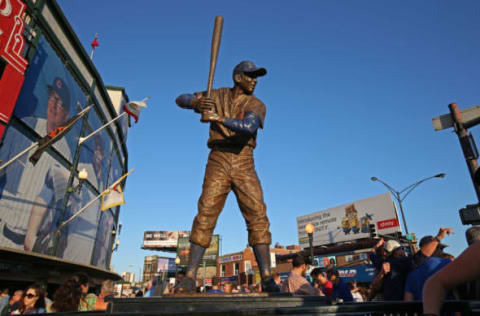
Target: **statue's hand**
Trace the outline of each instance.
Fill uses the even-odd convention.
[[[209,112],[213,110],[215,106],[215,102],[214,99],[206,97],[202,97],[202,98],[196,100],[194,105],[197,110],[203,113],[204,112]]]
[[[217,114],[217,113],[212,112],[210,113],[205,113],[206,115],[205,121],[210,122],[216,122],[223,123],[225,120],[225,118]]]

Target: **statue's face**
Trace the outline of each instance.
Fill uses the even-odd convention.
[[[245,94],[253,94],[253,92],[257,83],[257,78],[252,76],[249,76],[244,73],[239,74],[235,75],[235,83],[243,90]]]

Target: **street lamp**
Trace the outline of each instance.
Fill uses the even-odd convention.
[[[376,177],[371,177],[371,181],[377,181],[383,184],[393,195],[397,201],[399,205],[402,216],[403,222],[407,236],[409,234],[404,213],[402,204],[403,200],[407,197],[409,193],[419,185],[424,182],[431,179],[436,178],[443,178],[445,177],[445,173],[440,173],[426,178],[425,178],[410,185],[400,191],[397,191],[394,189],[389,185]]]
[[[88,173],[84,167],[79,173],[78,175],[79,181],[77,186],[73,187],[69,187],[67,188],[67,192],[71,193],[74,192],[80,192],[81,188],[82,187],[84,182],[88,177]]]
[[[175,279],[176,277],[177,279],[178,269],[178,265],[179,265],[181,261],[178,255],[175,259],[176,269]]]
[[[312,267],[313,265],[314,260],[313,249],[313,238],[314,226],[312,223],[308,223],[305,227],[305,231],[307,232],[309,240],[310,252],[310,256]]]

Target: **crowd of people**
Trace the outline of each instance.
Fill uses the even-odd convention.
[[[99,295],[93,293],[89,293],[89,277],[83,273],[78,273],[67,279],[55,292],[51,300],[44,289],[41,285],[35,284],[27,287],[25,291],[21,290],[14,291],[10,297],[8,288],[1,291],[0,298],[0,316],[15,315],[38,314],[56,312],[68,312],[102,310],[106,310],[107,306],[106,299],[114,296],[114,282],[111,280],[105,280],[102,284]]]
[[[465,289],[465,282],[480,278],[480,266],[478,262],[480,255],[480,243],[473,243],[457,259],[443,250],[448,246],[441,241],[452,232],[451,228],[440,228],[437,235],[424,237],[419,241],[419,251],[408,250],[395,239],[386,240],[380,239],[368,256],[376,270],[376,275],[372,283],[359,285],[355,282],[345,283],[336,266],[331,264],[323,268],[311,268],[303,255],[297,253],[292,260],[292,269],[287,278],[282,281],[279,273],[274,273],[273,280],[281,292],[302,295],[323,296],[332,300],[347,302],[386,301],[424,301],[424,313],[432,315],[440,315],[443,300],[473,299],[465,294],[470,288]],[[23,290],[15,290],[11,294],[7,288],[0,292],[0,316],[47,313],[52,312],[99,311],[106,310],[108,298],[128,296],[115,293],[113,280],[104,281],[98,294],[89,293],[90,280],[86,274],[78,273],[69,278],[58,288],[50,300],[43,286],[34,284]],[[200,290],[209,293],[262,293],[261,284],[238,284],[230,282],[221,283],[219,278],[213,277],[212,285]],[[173,294],[175,285],[181,282],[185,274],[179,272],[176,277],[175,284],[165,281],[159,284],[153,283],[143,291],[134,292],[128,297],[138,297],[159,296]],[[458,286],[463,284],[463,288]]]

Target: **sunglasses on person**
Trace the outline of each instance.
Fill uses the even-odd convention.
[[[25,297],[31,299],[37,296],[36,294],[31,293],[27,293],[26,295],[25,293]]]

